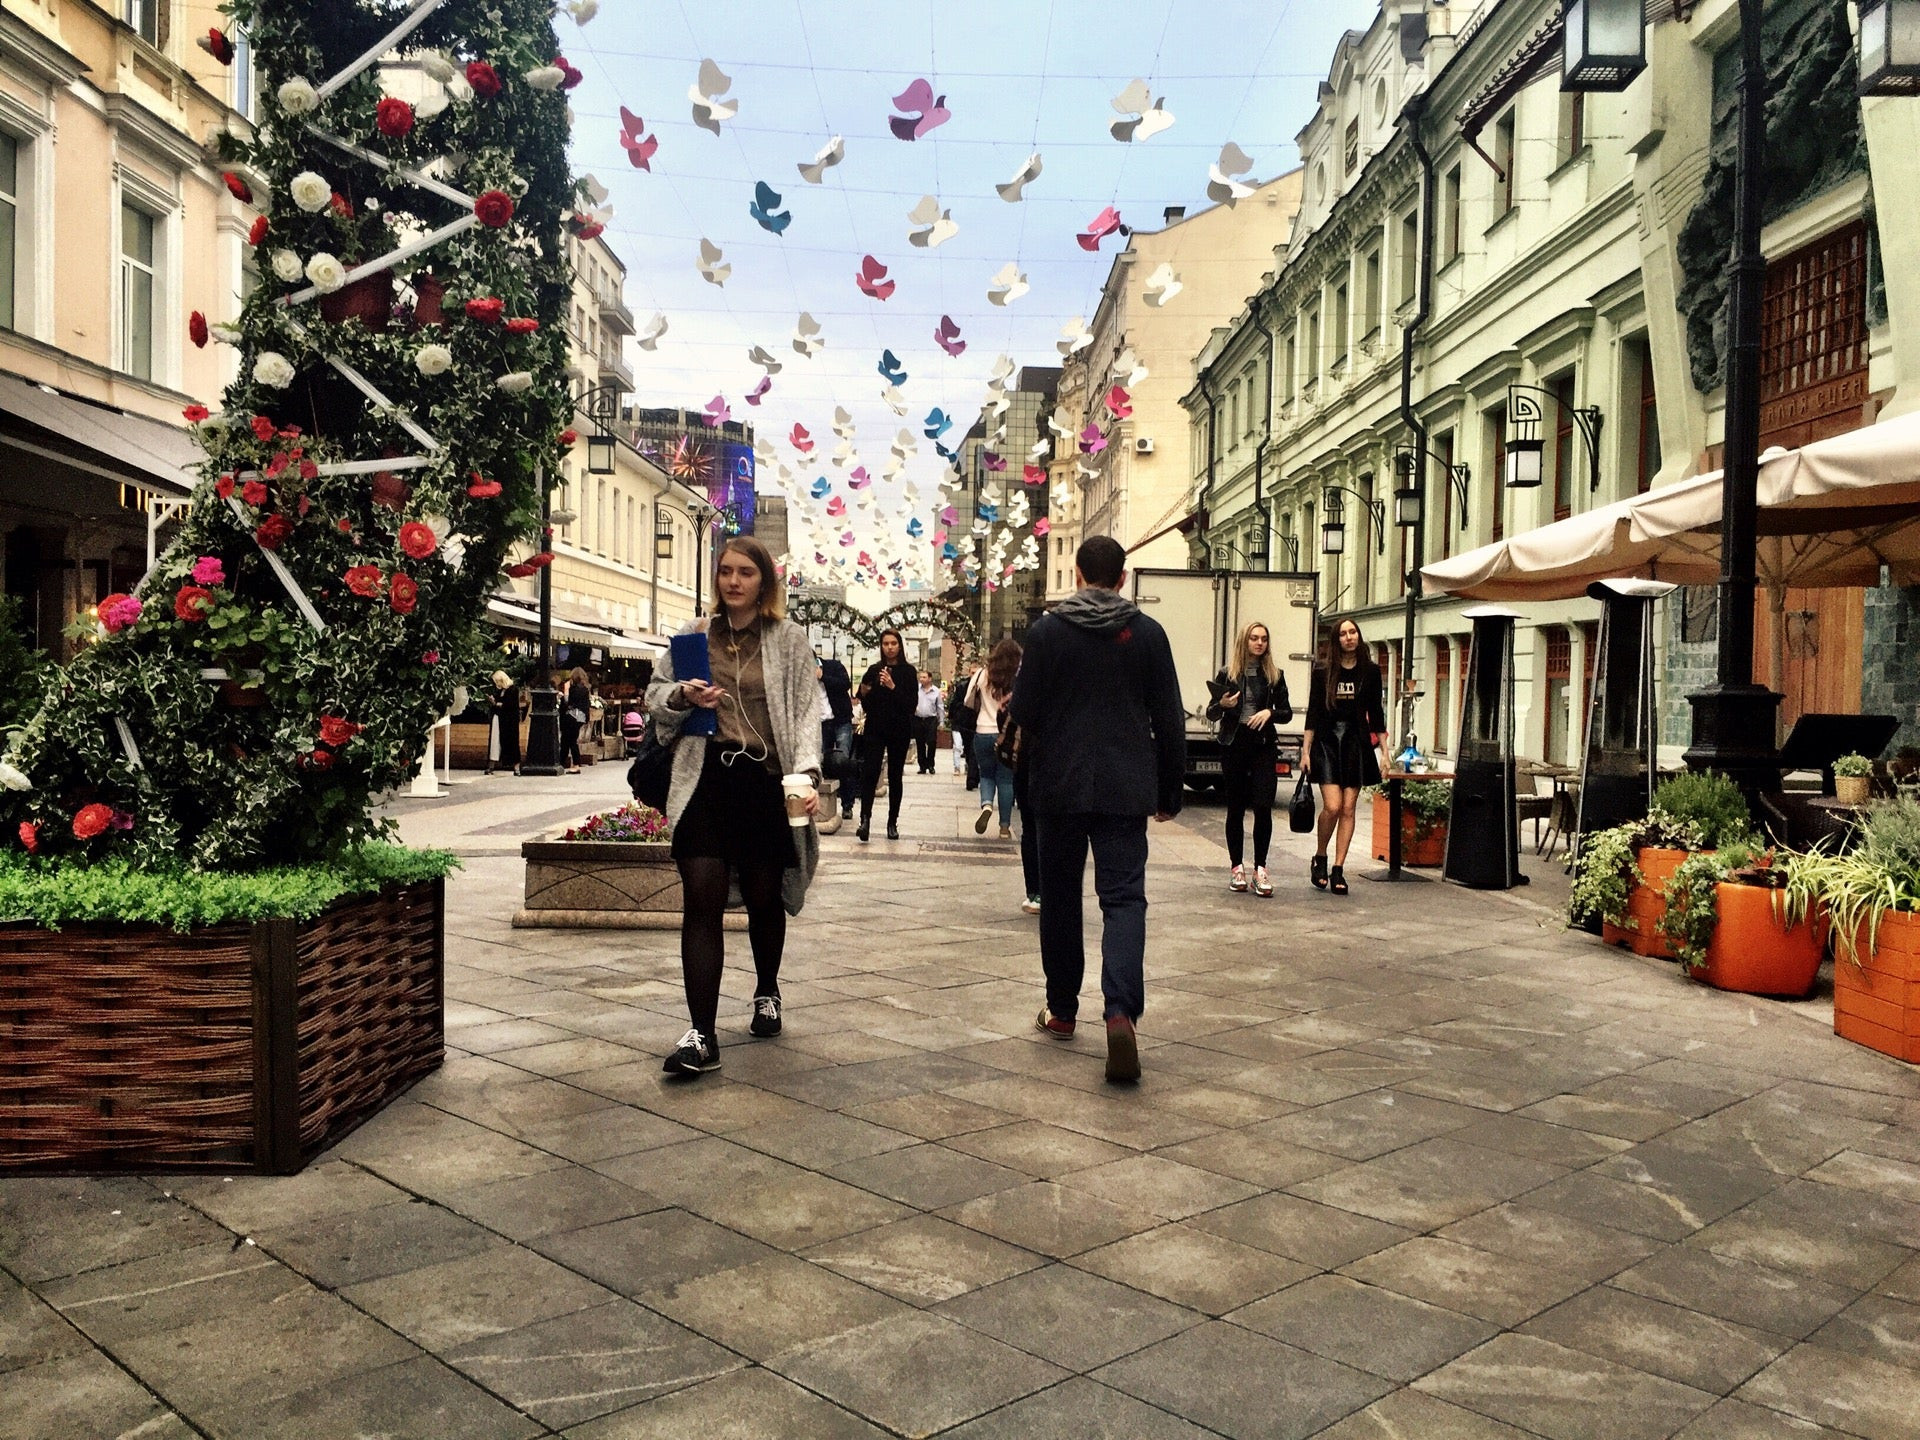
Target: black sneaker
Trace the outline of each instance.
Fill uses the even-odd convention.
[[[663,1063],[663,1072],[670,1075],[691,1076],[720,1068],[717,1042],[701,1035],[697,1028],[691,1028],[681,1039],[676,1049]]]
[[[753,998],[753,1014],[749,1027],[751,1035],[758,1038],[771,1038],[779,1035],[782,1029],[781,1002],[777,995],[760,995]]]

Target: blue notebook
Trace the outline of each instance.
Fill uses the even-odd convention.
[[[670,637],[670,653],[674,678],[679,681],[693,680],[711,684],[711,671],[708,638],[705,633],[695,632]],[[680,734],[694,736],[711,736],[717,733],[717,715],[715,711],[696,707],[682,724]]]

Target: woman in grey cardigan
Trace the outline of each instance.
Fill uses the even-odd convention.
[[[667,1074],[693,1076],[719,1067],[716,1019],[724,960],[723,916],[728,904],[745,904],[757,976],[750,1032],[764,1039],[781,1033],[779,977],[788,914],[799,914],[818,858],[817,830],[787,823],[780,776],[807,771],[818,785],[821,763],[815,661],[804,629],[784,619],[784,590],[765,545],[751,537],[734,537],[723,544],[716,562],[715,613],[688,628],[708,634],[711,682],[675,680],[670,655],[658,664],[646,695],[651,721],[663,743],[675,744],[666,816],[672,827],[672,850],[683,884],[682,963],[691,1026],[663,1067]],[[715,712],[718,732],[712,738],[678,734],[695,707]]]

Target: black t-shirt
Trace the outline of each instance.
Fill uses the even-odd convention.
[[[1350,668],[1342,667],[1336,671],[1332,703],[1327,700],[1327,671],[1320,667],[1313,672],[1306,727],[1317,733],[1333,723],[1343,721],[1372,733],[1385,731],[1381,675],[1377,667],[1363,662]]]

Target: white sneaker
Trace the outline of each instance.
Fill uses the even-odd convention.
[[[993,812],[993,805],[983,803],[980,807],[974,826],[975,834],[984,835],[990,823]]]
[[[1257,866],[1254,873],[1253,890],[1256,896],[1263,898],[1269,898],[1274,894],[1267,868],[1263,866]]]
[[[1041,910],[1041,902],[1037,896],[1029,896],[1021,905],[1022,912],[1031,915],[1038,915]]]
[[[1244,865],[1234,865],[1230,873],[1229,888],[1232,892],[1244,892],[1249,888]]]

